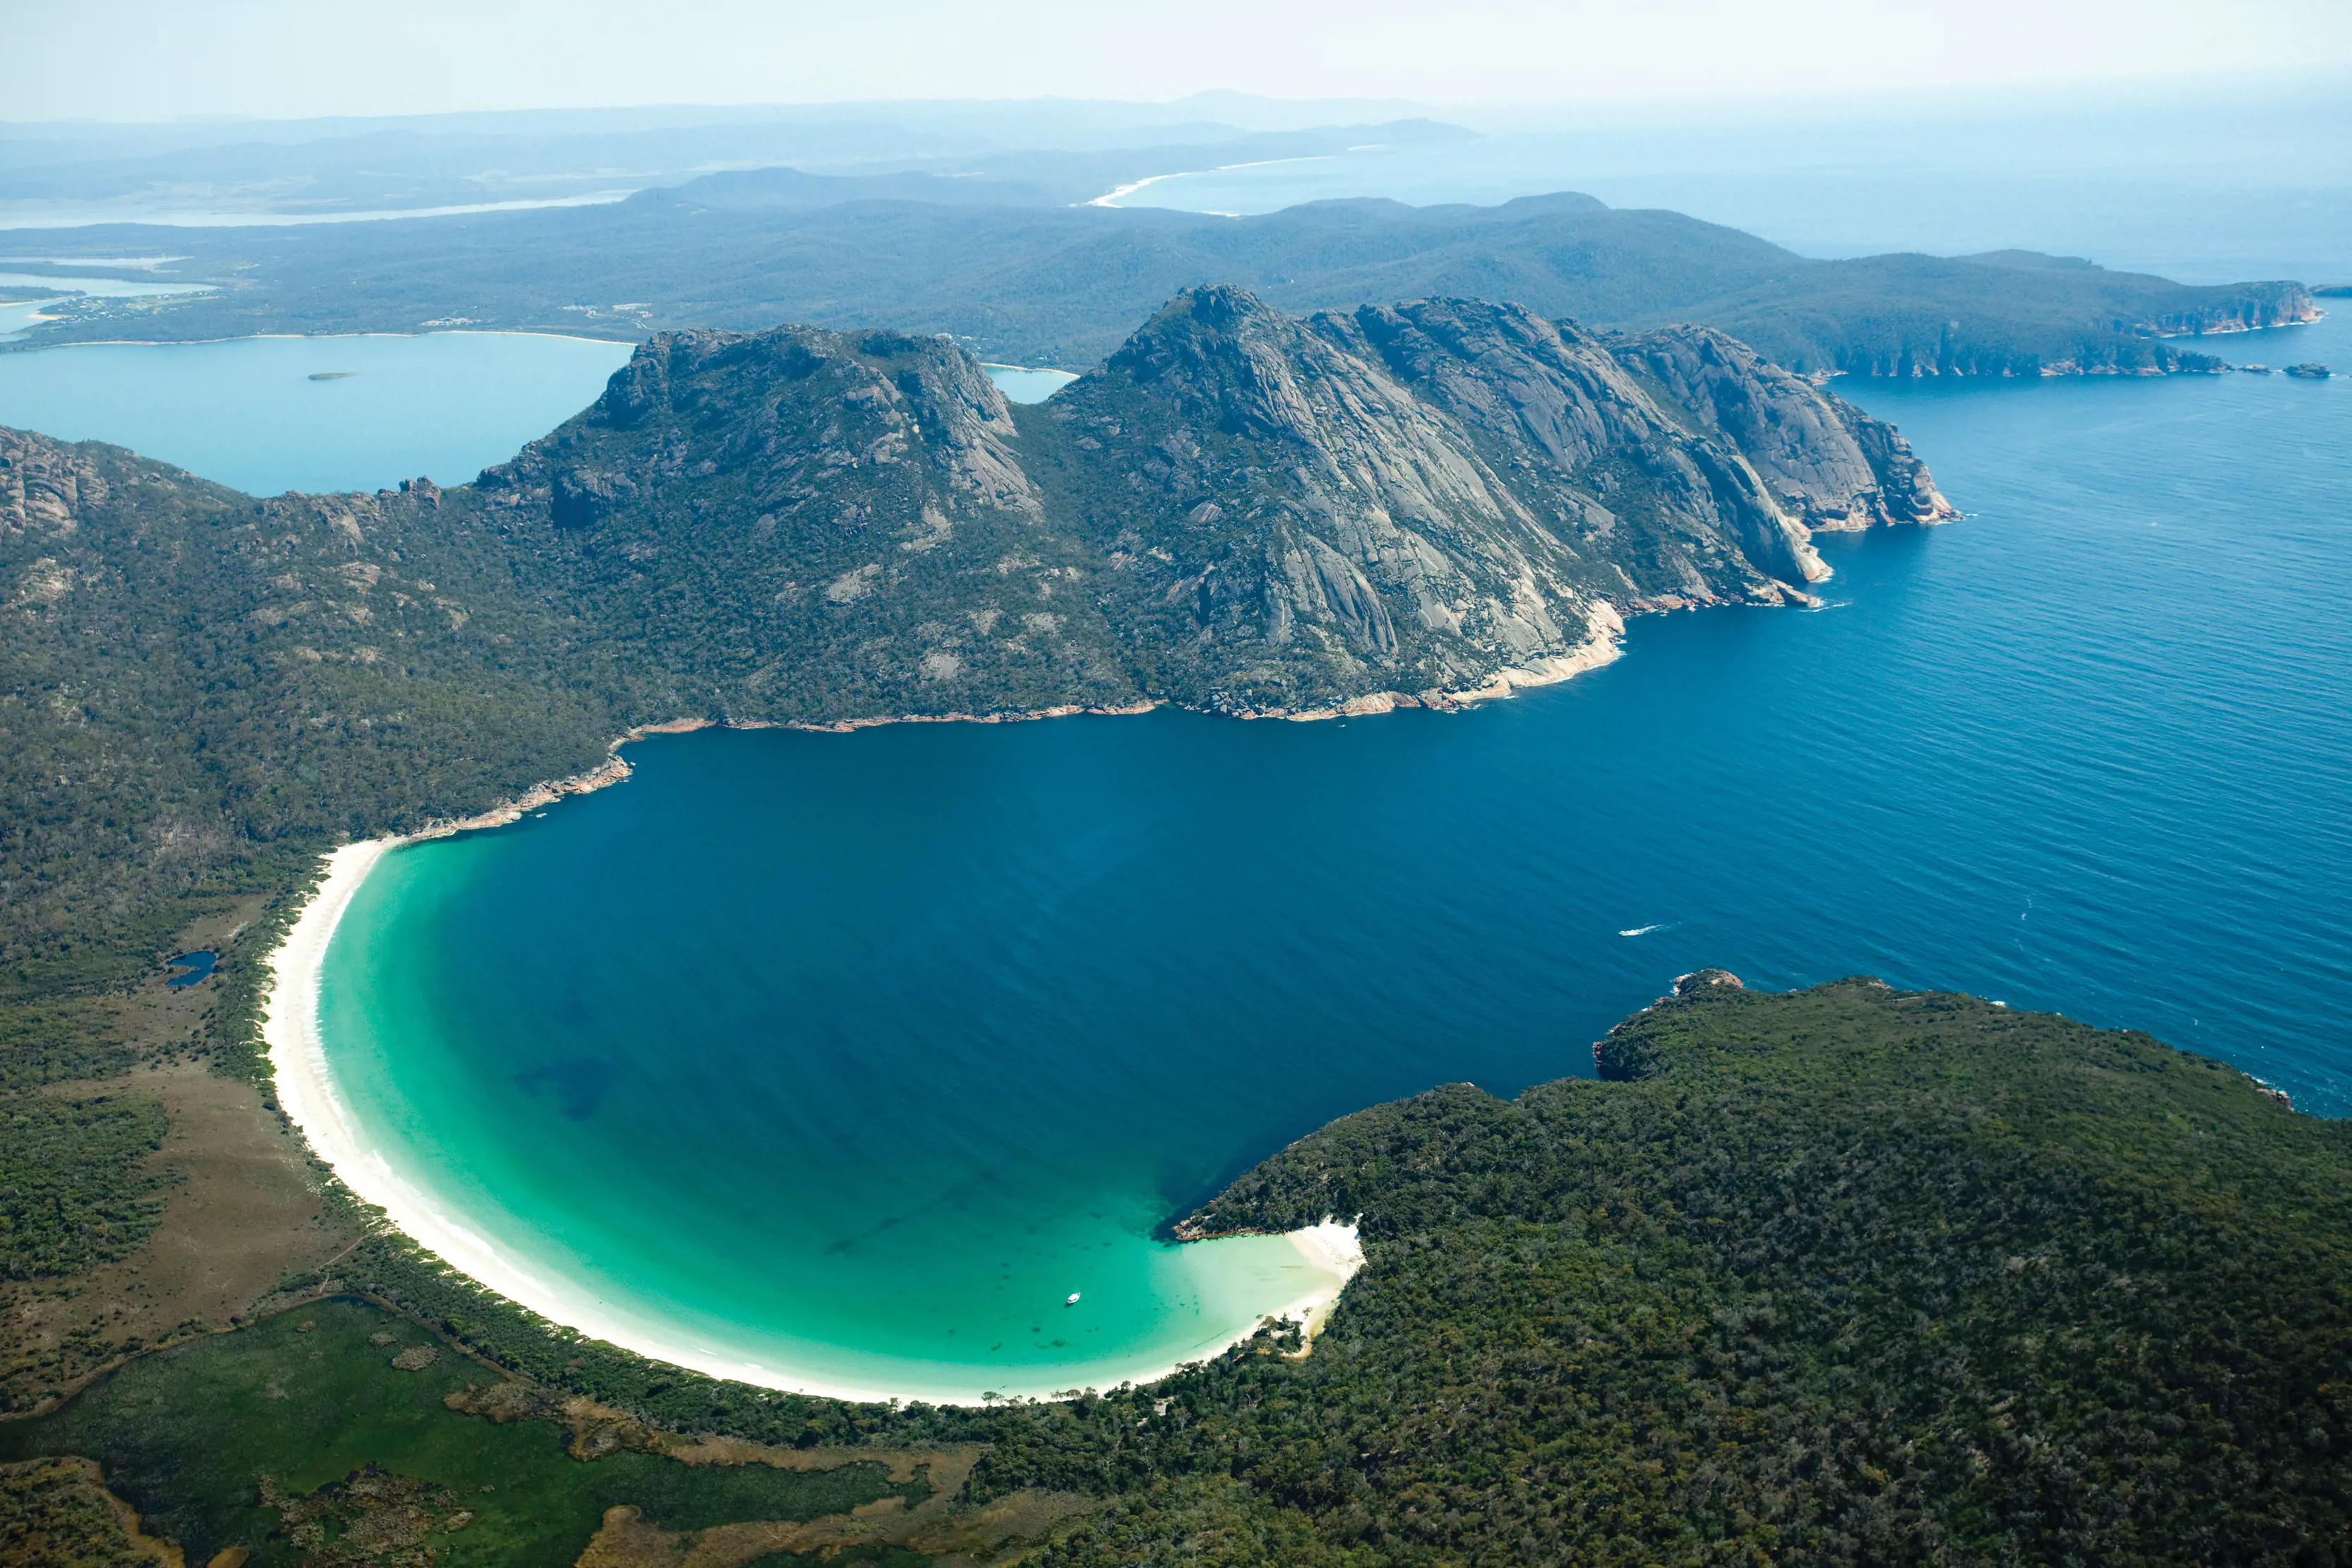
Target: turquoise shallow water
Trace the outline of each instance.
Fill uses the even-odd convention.
[[[1291,726],[1178,715],[822,734],[704,732],[635,747],[635,778],[502,830],[400,850],[364,888],[329,954],[323,1019],[338,1077],[395,1163],[537,1267],[719,1346],[904,1376],[890,1387],[1045,1387],[1100,1381],[1281,1286],[1152,1239],[1153,1227],[1328,1116],[1452,1080],[1501,1092],[1590,1068],[1590,1041],[1685,969],[1717,963],[1773,988],[1863,971],[2131,1027],[2236,1061],[2324,1114],[2352,1111],[2352,1045],[2339,1006],[2352,972],[2352,384],[2242,378],[1843,389],[1904,426],[1969,520],[1822,542],[1838,572],[1824,612],[1724,611],[1638,620],[1616,665],[1480,711]],[[2230,345],[2249,360],[2352,359],[2335,321]]]

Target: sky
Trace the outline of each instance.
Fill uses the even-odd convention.
[[[9,60],[4,119],[144,120],[224,115],[281,118],[539,108],[1047,96],[1161,100],[1219,87],[1283,98],[1395,96],[1436,104],[1832,96],[2218,73],[2326,69],[2352,65],[2352,0],[0,0],[0,49]]]

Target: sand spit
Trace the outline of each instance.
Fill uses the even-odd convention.
[[[1302,1344],[1295,1355],[1302,1359],[1311,1352],[1314,1339],[1327,1324],[1346,1285],[1366,1263],[1357,1224],[1328,1218],[1318,1225],[1286,1233],[1286,1238],[1307,1262],[1337,1282],[1292,1302],[1275,1317],[1299,1322]]]

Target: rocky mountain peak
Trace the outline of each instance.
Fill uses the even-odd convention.
[[[1318,434],[1313,382],[1357,379],[1361,368],[1335,363],[1296,319],[1275,309],[1238,286],[1221,285],[1184,290],[1146,323],[1096,372],[1101,383],[1124,382],[1164,403],[1187,420],[1210,423],[1227,434],[1261,438],[1286,434],[1314,445]]]
[[[758,334],[702,330],[660,334],[642,344],[592,408],[482,477],[485,488],[546,496],[558,528],[587,529],[629,510],[631,499],[716,480],[773,518],[819,507],[855,512],[868,502],[832,500],[836,491],[882,488],[920,519],[978,507],[1037,516],[1037,498],[1011,446],[1017,433],[1008,404],[977,362],[950,340],[883,332],[846,333],[788,325]]]
[[[1432,701],[1559,677],[1610,656],[1624,613],[1717,603],[1811,603],[1808,584],[1826,574],[1809,528],[1927,518],[1942,504],[1899,435],[1718,334],[1673,328],[1635,339],[1604,337],[1510,303],[1438,298],[1297,319],[1230,285],[1179,293],[1101,366],[1039,406],[1009,406],[971,356],[946,339],[790,327],[755,334],[700,331],[660,335],[642,346],[595,405],[480,481],[480,500],[506,513],[542,517],[560,553],[616,606],[659,589],[705,607],[696,623],[749,700],[828,684],[852,667],[860,700],[911,711],[1160,697],[1232,711],[1281,714]]]

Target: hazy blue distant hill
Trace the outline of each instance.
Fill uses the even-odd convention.
[[[266,331],[411,331],[450,326],[588,331],[632,339],[666,328],[762,329],[780,319],[952,334],[984,359],[1080,369],[1102,361],[1141,318],[1179,289],[1234,281],[1287,310],[1348,309],[1370,301],[1449,296],[1513,301],[1549,318],[1630,330],[1685,320],[1720,328],[1800,372],[2013,374],[2211,371],[2222,362],[2159,334],[2236,329],[2305,319],[2314,307],[2299,283],[2196,287],[2053,259],[1894,256],[1826,261],[1804,258],[1750,235],[1670,212],[1612,209],[1576,193],[1528,197],[1491,207],[1323,201],[1255,217],[1035,204],[1141,165],[1106,163],[1079,180],[1064,156],[1023,153],[963,180],[928,171],[834,178],[783,169],[726,174],[599,208],[286,229],[172,231],[178,275],[219,282],[215,293],[139,312],[139,336],[211,338]],[[89,300],[27,344],[123,335],[124,308]],[[78,230],[58,253],[119,256],[161,242],[148,230]]]
[[[1024,151],[924,161],[918,166],[872,173],[814,173],[787,167],[719,172],[677,185],[647,189],[632,200],[654,207],[677,203],[732,211],[812,207],[877,199],[963,204],[1072,206],[1156,174],[1240,163],[1328,156],[1370,144],[1412,146],[1474,139],[1475,133],[1439,122],[1421,120],[1248,135],[1226,131],[1220,139],[1096,151]]]
[[[1318,105],[1213,95],[1170,105],[1072,101],[947,101],[485,113],[285,121],[232,120],[168,125],[0,124],[0,218],[92,221],[113,210],[132,222],[152,214],[319,216],[551,198],[676,184],[709,172],[788,165],[854,175],[910,172],[975,176],[999,186],[999,199],[1047,169],[1056,175],[1052,200],[1083,201],[1149,174],[1471,137],[1473,132],[1417,118],[1411,105],[1332,102]],[[991,165],[1006,159],[1044,161],[1015,173]],[[1213,103],[1241,117],[1231,120],[1203,111]]]

